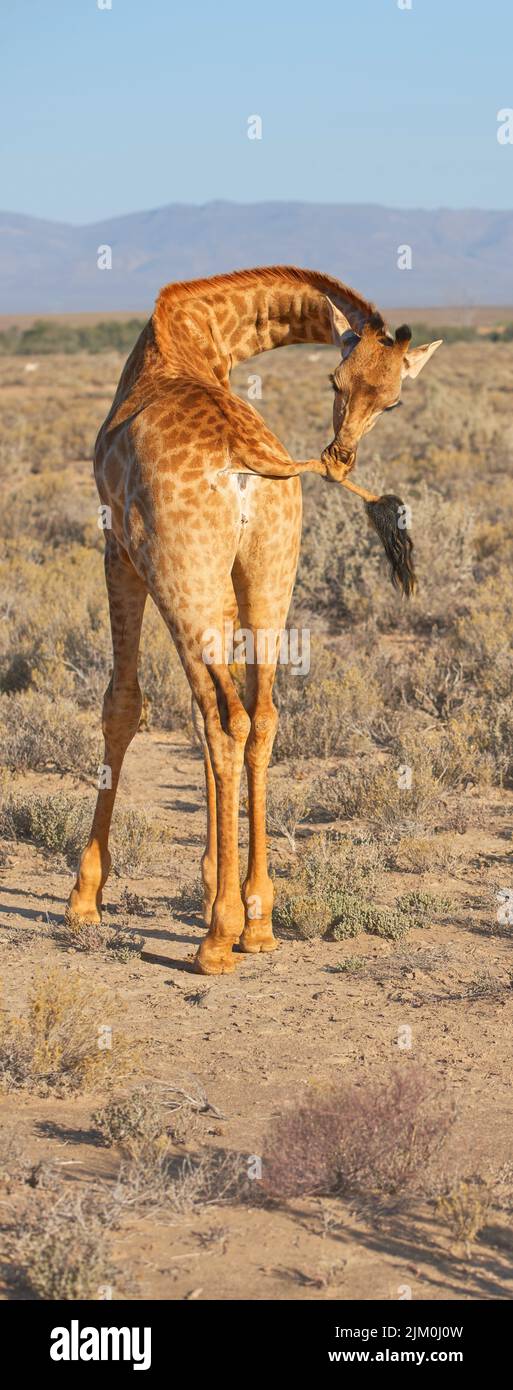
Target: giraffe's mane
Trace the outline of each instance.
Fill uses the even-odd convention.
[[[160,291],[156,301],[156,310],[173,295],[181,298],[192,298],[206,291],[222,288],[250,287],[256,284],[267,284],[272,285],[279,279],[286,280],[297,285],[309,285],[323,293],[331,293],[335,296],[341,297],[370,318],[375,306],[353,289],[336,278],[317,271],[289,265],[277,265],[243,269],[189,281],[171,282]]]

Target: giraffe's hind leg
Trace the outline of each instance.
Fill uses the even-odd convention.
[[[275,661],[270,663],[248,665],[246,706],[251,719],[251,728],[245,748],[245,760],[248,785],[249,841],[248,869],[242,891],[245,908],[245,927],[240,940],[240,949],[249,953],[276,951],[279,944],[273,934],[272,919],[274,891],[267,864],[266,807],[266,793],[267,773],[278,721],[278,714],[273,702],[272,693],[275,671]]]
[[[250,660],[247,656],[245,704],[251,722],[249,735],[245,745],[245,759],[248,787],[249,837],[248,868],[242,891],[245,908],[245,925],[240,942],[241,949],[248,953],[271,952],[279,946],[272,929],[273,887],[267,864],[266,805],[267,774],[278,723],[278,713],[273,702],[273,686],[278,656],[284,656],[281,645],[291,598],[299,549],[301,518],[301,488],[297,479],[279,483],[260,478],[253,482],[248,503],[248,521],[242,536],[232,574],[242,628],[249,634]]]
[[[207,821],[206,847],[201,861],[201,872],[203,887],[203,918],[206,926],[210,927],[212,919],[212,911],[217,891],[217,863],[218,851],[216,782],[204,723],[199,706],[193,696],[192,709],[193,725],[203,750],[206,791]],[[229,626],[235,632],[240,624],[237,603],[231,576],[224,601],[223,630],[225,634]],[[243,681],[244,666],[233,664],[226,676],[234,682],[237,693],[242,697],[241,688]]]
[[[109,602],[113,650],[113,671],[103,702],[104,760],[90,837],[81,857],[76,881],[69,900],[69,911],[73,916],[88,921],[100,921],[102,891],[110,869],[111,859],[108,848],[108,836],[121,767],[126,750],[138,727],[142,704],[141,693],[137,678],[137,669],[140,635],[147,590],[126,553],[111,533],[107,540],[105,555],[105,571]]]
[[[205,737],[215,793],[216,856],[215,891],[210,916],[209,929],[198,950],[195,962],[196,972],[209,975],[233,972],[237,961],[232,948],[239,941],[244,925],[244,909],[240,888],[238,842],[239,793],[245,746],[250,723],[227,665],[222,662],[207,666],[201,658],[199,641],[194,652],[189,644],[187,654],[181,652],[187,676],[204,720]]]

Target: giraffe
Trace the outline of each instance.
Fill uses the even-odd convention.
[[[139,725],[142,698],[137,676],[139,640],[147,594],[153,599],[174,641],[193,694],[204,753],[207,801],[207,840],[202,862],[205,932],[193,968],[207,976],[234,971],[236,943],[241,954],[273,951],[278,944],[272,932],[273,886],[268,872],[265,818],[266,777],[278,720],[272,693],[280,636],[286,621],[296,573],[301,533],[301,475],[310,471],[343,483],[354,464],[359,439],[374,425],[380,413],[398,403],[403,377],[416,376],[439,343],[409,350],[410,330],[402,328],[393,340],[371,303],[330,275],[278,265],[165,286],[123,370],[112,406],[96,440],[94,469],[101,504],[110,509],[105,548],[105,571],[112,631],[113,669],[103,702],[104,764],[110,771],[110,785],[99,790],[89,839],[81,857],[68,911],[79,921],[99,921],[104,887],[111,864],[107,838],[124,754]],[[339,343],[342,358],[333,377],[335,438],[319,459],[293,461],[253,407],[230,392],[230,371],[235,364],[265,350],[304,342]],[[247,664],[244,698],[238,691],[224,648],[205,657],[205,632],[221,633],[233,621],[258,640],[258,633],[272,634],[263,656]],[[240,888],[238,844],[239,785],[245,763],[248,785],[249,845],[247,873]]]

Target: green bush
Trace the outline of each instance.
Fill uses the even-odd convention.
[[[95,354],[113,350],[125,353],[130,352],[145,324],[145,319],[134,318],[126,321],[113,319],[90,325],[72,325],[59,320],[37,320],[29,329],[21,329],[14,326],[0,333],[0,354],[17,355],[73,354],[83,352]]]

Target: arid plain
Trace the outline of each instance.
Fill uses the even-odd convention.
[[[0,652],[0,938],[3,1022],[0,1043],[0,1181],[3,1298],[316,1299],[509,1299],[512,1293],[513,1205],[511,1058],[513,1039],[513,408],[513,343],[476,335],[444,344],[418,382],[405,385],[402,409],[382,419],[360,449],[355,479],[372,489],[397,493],[410,505],[420,592],[409,604],[394,592],[361,504],[332,482],[306,480],[303,549],[290,623],[310,633],[309,675],[278,671],[280,726],[270,777],[269,840],[280,948],[273,956],[241,957],[234,976],[203,980],[190,971],[201,927],[198,882],[205,822],[202,758],[190,725],[188,690],[160,618],[148,605],[139,675],[146,699],[140,729],[127,755],[114,821],[113,860],[102,927],[78,935],[63,919],[74,868],[92,811],[100,752],[100,707],[110,668],[110,645],[91,451],[125,358],[121,352],[0,356],[1,603]],[[332,350],[296,347],[238,367],[233,385],[243,395],[255,371],[263,382],[259,410],[296,458],[318,455],[330,438]],[[243,790],[240,839],[248,843]]]

